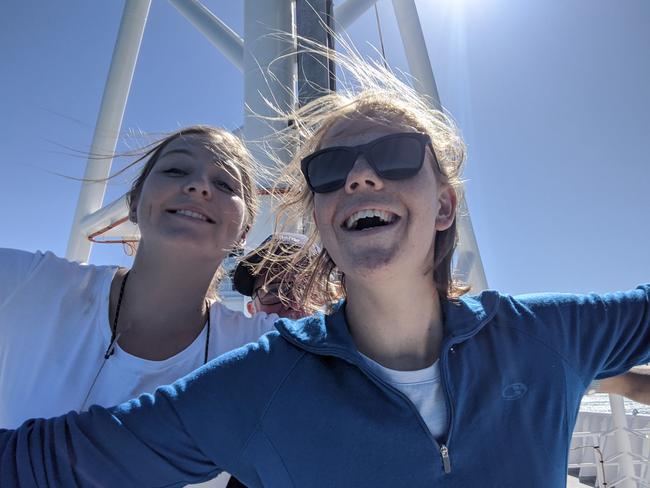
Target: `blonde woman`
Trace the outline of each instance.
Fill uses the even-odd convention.
[[[346,298],[331,313],[294,321],[283,319],[261,340],[222,357],[176,383],[112,409],[93,407],[91,412],[26,423],[17,430],[0,432],[0,484],[11,486],[174,486],[205,479],[226,468],[248,487],[375,487],[564,486],[566,479],[567,451],[581,396],[593,378],[614,375],[650,359],[650,286],[608,295],[545,295],[513,297],[490,291],[473,298],[463,296],[467,288],[453,280],[450,264],[456,242],[456,213],[461,191],[460,173],[465,146],[450,120],[386,71],[357,61],[349,66],[361,87],[359,94],[327,96],[295,115],[297,131],[308,138],[289,168],[289,176],[300,177],[286,199],[285,210],[315,217],[308,234],[323,246],[320,258],[305,274],[305,298],[313,283],[341,279]]]

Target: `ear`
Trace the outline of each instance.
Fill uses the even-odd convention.
[[[448,184],[444,184],[439,187],[438,201],[439,207],[435,225],[435,229],[438,231],[443,231],[449,228],[452,224],[455,218],[458,204],[458,200],[456,192],[452,186]]]
[[[251,228],[251,225],[247,224],[244,228],[240,236],[239,244],[242,248],[245,246],[246,242],[247,236]]]
[[[255,312],[252,301],[248,301],[246,304],[246,309],[247,311],[251,316],[255,314]]]

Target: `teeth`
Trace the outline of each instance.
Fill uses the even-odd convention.
[[[382,222],[389,223],[393,222],[395,220],[396,216],[393,214],[385,211],[373,209],[366,209],[354,213],[345,221],[344,226],[348,229],[354,229],[356,226],[358,221],[363,218],[374,217],[381,218]]]
[[[208,221],[207,217],[199,213],[188,210],[177,210],[176,213],[200,220],[204,221]]]

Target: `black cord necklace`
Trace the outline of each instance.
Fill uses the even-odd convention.
[[[125,289],[126,283],[128,279],[130,270],[127,271],[121,284],[114,319],[111,325],[111,339],[107,348],[101,365],[95,376],[91,385],[86,395],[80,410],[83,410],[89,397],[106,362],[115,352],[115,347],[121,334],[117,332],[118,321]],[[206,336],[203,365],[208,363],[211,324],[211,317],[209,300],[205,299],[205,304],[207,313]]]
[[[207,316],[206,337],[204,353],[204,360],[203,364],[205,365],[208,361],[209,349],[210,336],[211,324],[211,311],[209,302],[206,298],[205,301]]]
[[[105,360],[109,359],[109,357],[113,355],[115,351],[115,347],[117,330],[118,321],[124,292],[127,280],[128,280],[130,270],[127,270],[122,281],[119,294],[114,318],[113,323],[111,326],[111,339],[108,347],[104,355]]]
[[[104,355],[104,359],[107,359],[114,354],[117,340],[117,326],[126,283],[128,279],[130,270],[128,270],[125,275],[120,288],[114,320],[111,329],[112,333],[109,345]],[[206,298],[205,303],[207,314],[206,338],[204,352],[204,365],[208,362],[209,345],[210,337],[211,322],[210,311],[210,304]]]

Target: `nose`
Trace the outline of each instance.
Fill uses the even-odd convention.
[[[194,177],[190,178],[185,182],[183,187],[183,191],[188,194],[200,194],[202,198],[209,199],[212,197],[212,188],[211,184],[208,180],[205,175],[197,175]]]
[[[362,155],[357,158],[346,180],[345,188],[347,193],[358,191],[363,189],[376,190],[382,189],[384,185],[382,178],[377,174],[369,164],[364,156]]]

